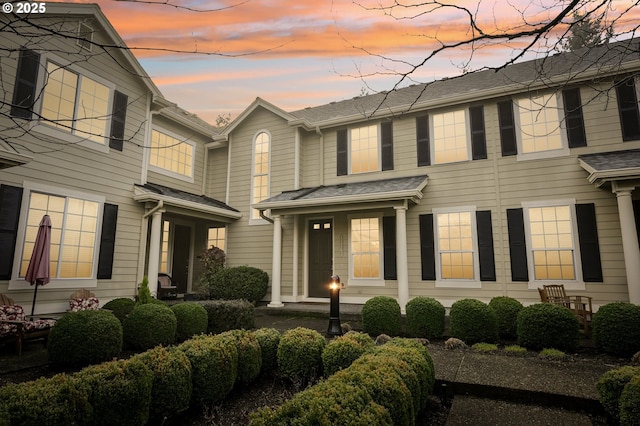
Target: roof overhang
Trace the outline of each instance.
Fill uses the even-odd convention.
[[[588,181],[599,187],[614,181],[627,181],[640,179],[640,149],[628,150],[590,154],[579,156],[578,159],[580,166],[589,173]]]
[[[0,169],[4,169],[12,167],[17,166],[23,165],[33,160],[33,157],[27,156],[19,153],[8,146],[5,146],[4,142],[0,141]]]

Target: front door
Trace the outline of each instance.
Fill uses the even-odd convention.
[[[191,228],[187,226],[175,224],[173,244],[172,267],[171,276],[172,274],[173,281],[177,283],[177,293],[186,293],[188,287],[190,250],[191,242]]]
[[[309,247],[308,253],[309,257],[308,262],[308,296],[316,298],[327,298],[329,295],[328,284],[333,271],[332,232],[332,219],[319,219],[309,221],[309,237],[308,241]]]

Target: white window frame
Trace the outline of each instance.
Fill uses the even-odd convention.
[[[433,165],[451,164],[467,162],[472,160],[471,134],[470,125],[470,119],[469,106],[465,106],[464,108],[459,108],[443,110],[436,112],[429,113],[429,123],[430,153]],[[467,159],[450,162],[436,162],[436,152],[435,147],[436,143],[435,134],[434,116],[463,110],[465,118],[465,131],[466,139]]]
[[[368,214],[347,215],[348,225],[348,257],[349,277],[348,286],[374,286],[378,287],[385,286],[384,273],[384,247],[382,223],[382,213],[372,213]],[[353,219],[378,219],[379,237],[379,278],[355,278],[353,270],[354,263],[352,257],[352,233],[351,224]]]
[[[191,175],[184,175],[155,165],[151,165],[151,152],[149,152],[147,163],[149,172],[150,171],[170,177],[191,183],[194,183],[195,179],[195,160],[197,152],[197,145],[195,142],[162,127],[161,126],[153,125],[149,138],[149,143],[150,151],[156,148],[152,148],[152,142],[153,132],[155,131],[175,139],[180,142],[188,145],[192,147],[191,166]]]
[[[576,212],[575,206],[577,202],[573,199],[563,199],[522,202],[521,204],[523,211],[528,268],[529,280],[528,289],[536,289],[545,284],[564,284],[565,288],[569,290],[585,290],[585,285],[582,275],[582,270]],[[532,238],[530,228],[529,208],[550,207],[555,207],[558,206],[568,206],[571,216],[572,238],[574,258],[575,280],[561,280],[557,279],[551,280],[536,280],[534,267]]]
[[[227,240],[227,231],[228,231],[226,226],[209,226],[207,229],[207,249],[211,248],[212,244],[212,240],[209,237],[209,232],[213,229],[219,230],[217,231],[218,237],[214,240],[218,240],[218,241],[222,240],[223,242],[224,248],[217,246],[215,246],[226,252]],[[219,236],[219,231],[220,229],[224,229],[225,234],[224,238],[220,239]]]
[[[40,114],[42,110],[42,105],[44,94],[44,87],[47,77],[47,64],[51,62],[76,74],[81,78],[88,78],[102,85],[106,86],[109,90],[109,96],[107,108],[107,117],[105,125],[105,137],[102,143],[83,137],[65,129],[61,129],[47,124],[44,119],[32,120],[30,123],[30,130],[41,134],[47,137],[52,137],[65,142],[70,145],[76,145],[88,148],[105,153],[109,152],[109,142],[111,127],[114,94],[116,87],[113,83],[101,77],[63,59],[49,52],[45,52],[41,54],[36,93],[38,93],[37,99],[34,105],[34,110]],[[76,88],[76,98],[75,103],[77,104],[78,91]]]
[[[249,220],[249,225],[269,225],[268,221],[260,217],[254,217],[253,214],[254,210],[258,211],[253,208],[255,187],[254,187],[256,159],[256,145],[257,137],[264,132],[269,138],[268,166],[267,181],[267,194],[270,194],[272,165],[273,139],[271,132],[265,129],[261,129],[254,134],[252,142],[251,173],[251,186],[249,204],[250,205]],[[264,215],[268,215],[267,211]]]
[[[532,94],[533,96],[514,98],[515,113],[514,116],[514,122],[516,129],[516,137],[518,153],[516,157],[516,161],[521,161],[551,158],[566,156],[570,155],[570,150],[568,144],[568,138],[566,132],[564,105],[562,94],[559,90],[557,93],[552,93]],[[555,96],[557,104],[558,131],[560,135],[562,148],[549,150],[527,153],[523,153],[520,106],[519,101],[523,99],[529,99],[540,96]],[[542,107],[547,109],[547,106]]]
[[[382,158],[381,123],[374,124],[370,124],[361,126],[353,127],[348,128],[348,168],[349,166],[348,175],[360,175],[368,173],[374,173],[382,171]],[[376,170],[372,170],[359,172],[353,172],[352,162],[353,158],[352,152],[352,131],[358,129],[367,128],[369,127],[376,127],[377,139],[377,166]]]
[[[432,209],[434,221],[434,245],[436,272],[436,276],[435,287],[452,288],[481,288],[480,272],[479,267],[478,239],[477,235],[476,206],[470,205],[468,206],[461,206],[441,208],[436,208]],[[460,213],[463,212],[470,212],[474,268],[473,266],[474,275],[474,279],[442,279],[441,253],[439,241],[439,237],[438,214]]]
[[[14,258],[12,277],[8,289],[11,290],[22,290],[33,289],[30,283],[19,277],[20,265],[24,244],[28,213],[29,213],[29,202],[31,192],[38,192],[45,193],[62,197],[71,197],[99,203],[97,221],[96,225],[95,242],[92,271],[92,276],[89,278],[52,278],[50,283],[46,284],[47,288],[61,289],[91,287],[97,287],[97,269],[98,265],[105,197],[99,195],[86,193],[78,191],[35,182],[29,182],[25,181],[23,185],[23,193]]]

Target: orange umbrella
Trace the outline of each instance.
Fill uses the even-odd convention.
[[[50,261],[51,223],[49,215],[44,215],[40,223],[33,250],[25,277],[25,280],[31,283],[31,285],[35,285],[31,314],[33,317],[36,300],[38,285],[44,285],[50,282]]]

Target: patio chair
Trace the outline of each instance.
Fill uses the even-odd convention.
[[[165,273],[158,273],[158,278],[157,299],[177,299],[177,287],[176,283],[172,280],[171,276]]]
[[[23,342],[27,340],[43,338],[46,346],[48,336],[51,329],[55,324],[55,319],[36,318],[25,315],[24,308],[20,305],[16,305],[12,299],[4,294],[0,294],[0,334],[0,341],[14,341],[16,346],[16,353],[21,356]]]
[[[590,325],[593,314],[592,305],[592,297],[580,295],[567,295],[563,284],[558,285],[543,285],[542,289],[538,288],[542,302],[551,303],[559,305],[569,309],[575,314],[585,334],[589,336],[591,333]]]
[[[74,312],[84,310],[99,310],[99,299],[90,291],[83,288],[78,290],[71,294],[69,301],[69,305],[70,307],[69,311]]]

